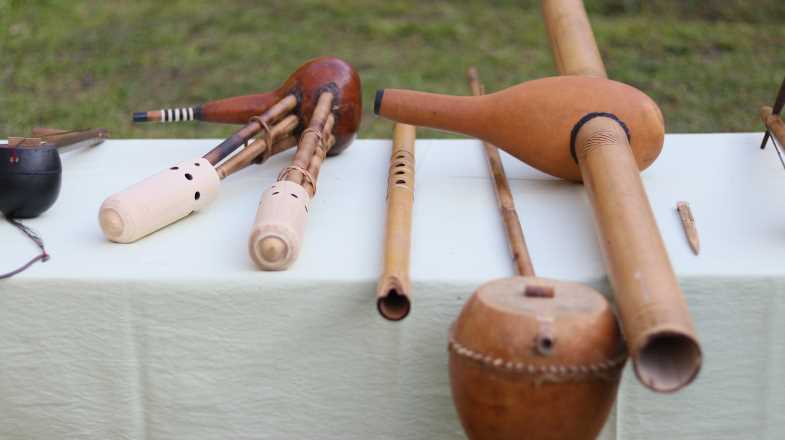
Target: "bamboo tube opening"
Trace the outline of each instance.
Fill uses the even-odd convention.
[[[639,356],[634,364],[636,374],[640,381],[656,391],[663,392],[675,392],[690,383],[697,375],[702,365],[702,355],[698,342],[690,334],[668,331],[653,334],[640,349]]]
[[[401,320],[409,314],[411,306],[408,296],[404,293],[400,292],[395,288],[391,288],[382,296],[377,299],[377,308],[380,314],[385,318],[389,320],[396,321]]]

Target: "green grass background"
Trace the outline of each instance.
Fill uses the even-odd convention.
[[[0,136],[25,134],[34,126],[110,128],[113,137],[225,137],[233,130],[231,126],[195,123],[131,125],[132,111],[196,104],[207,100],[273,89],[305,60],[330,53],[351,62],[362,75],[365,111],[360,138],[389,137],[391,124],[370,115],[371,99],[376,88],[397,87],[466,95],[465,68],[476,64],[489,91],[555,73],[537,1],[431,1],[397,0],[375,1],[222,1],[218,0],[120,1],[0,0]],[[761,131],[756,115],[758,106],[770,102],[785,72],[785,4],[779,0],[585,0],[610,77],[636,86],[651,95],[663,108],[669,132]],[[421,137],[443,137],[442,133],[423,130]]]

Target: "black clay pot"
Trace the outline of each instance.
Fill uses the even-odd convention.
[[[49,143],[39,147],[29,148],[10,148],[6,145],[0,145],[0,212],[9,217],[18,218],[30,218],[38,216],[52,206],[59,195],[61,184],[62,166],[59,154],[55,146]]]

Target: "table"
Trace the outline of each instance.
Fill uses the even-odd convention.
[[[106,242],[97,224],[97,210],[105,197],[174,163],[203,154],[217,140],[111,140],[98,147],[65,153],[63,189],[58,203],[42,217],[25,222],[43,235],[53,259],[9,280],[0,281],[0,439],[202,438],[464,439],[451,399],[447,374],[447,328],[478,285],[513,272],[480,144],[473,140],[418,140],[412,260],[413,308],[409,317],[398,323],[384,321],[375,310],[375,284],[380,270],[389,140],[361,140],[323,166],[300,259],[288,272],[258,272],[246,253],[247,239],[260,195],[290,158],[290,152],[224,180],[219,198],[211,207],[130,246]],[[641,386],[627,367],[615,408],[603,432],[602,439],[782,439],[785,435],[785,199],[781,190],[785,175],[772,151],[758,151],[761,133],[668,135],[661,158],[642,175],[656,217],[704,346],[704,368],[694,383],[675,395],[654,394]],[[550,178],[504,154],[504,161],[538,275],[582,282],[610,295],[587,198],[582,186]],[[6,222],[0,222],[0,271],[10,270],[37,253],[33,245]],[[701,256],[691,254],[674,207],[679,199],[690,202],[701,238]]]

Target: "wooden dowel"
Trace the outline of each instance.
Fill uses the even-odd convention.
[[[297,98],[293,95],[287,95],[259,116],[259,121],[254,118],[246,125],[203,156],[209,162],[215,166],[263,130],[265,129],[264,124],[260,123],[260,120],[267,124],[271,124],[294,109],[297,104]]]
[[[654,391],[673,392],[689,384],[698,374],[702,361],[701,350],[685,300],[674,273],[642,183],[637,165],[625,132],[617,122],[607,117],[595,117],[578,129],[575,145],[578,163],[591,202],[610,279],[619,308],[623,330],[636,374],[641,382]],[[563,75],[578,74],[605,76],[605,71],[581,0],[542,0],[543,10],[557,66]]]
[[[774,115],[772,107],[766,106],[762,106],[759,113],[762,121],[765,125],[767,129],[776,140],[782,148],[785,148],[785,122],[779,115]]]
[[[494,184],[495,195],[504,224],[508,241],[511,251],[517,274],[524,276],[536,276],[517,212],[511,190],[501,159],[498,148],[488,142],[482,142]],[[472,94],[476,96],[483,95],[484,91],[476,68],[472,67],[468,70],[467,75]]]
[[[294,115],[289,115],[272,127],[269,137],[263,136],[255,140],[236,154],[228,159],[216,168],[220,178],[222,179],[254,163],[256,158],[267,153],[268,148],[275,146],[280,138],[284,138],[292,133],[299,123],[299,119]],[[267,145],[271,139],[274,146]],[[269,156],[274,154],[271,149]]]
[[[297,169],[307,170],[308,166],[320,140],[320,136],[322,132],[327,118],[330,113],[332,102],[334,97],[332,93],[328,92],[324,92],[320,96],[311,118],[309,126],[302,134],[291,166],[294,168],[289,170],[284,179],[295,183],[302,184],[305,177],[302,172]]]
[[[409,314],[411,307],[411,283],[409,275],[413,203],[415,179],[415,150],[416,128],[410,125],[396,123],[395,127],[388,179],[386,223],[385,230],[383,271],[377,286],[377,309],[382,316],[389,320],[401,320]]]

